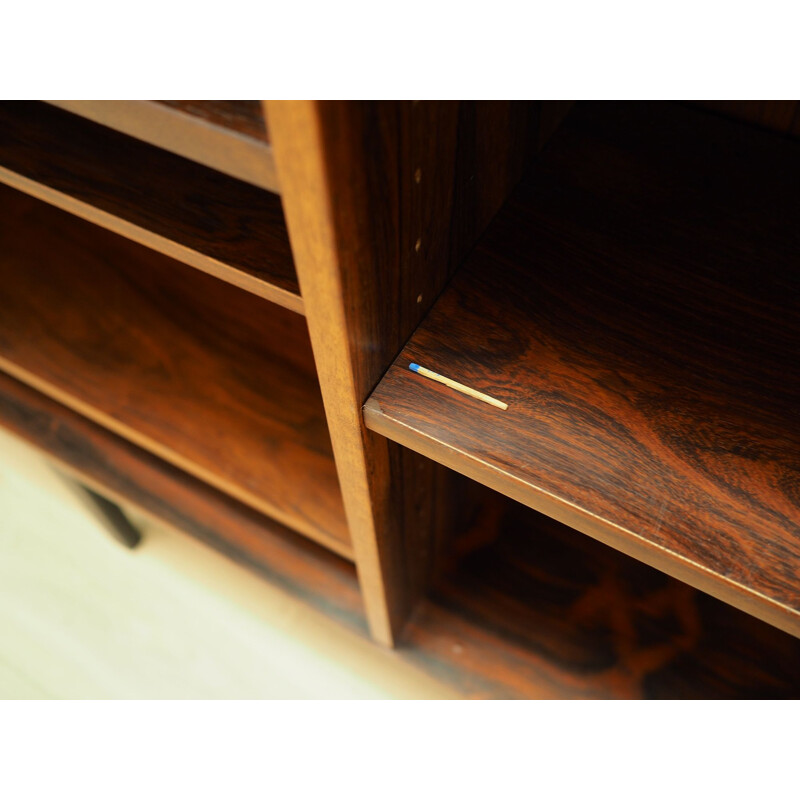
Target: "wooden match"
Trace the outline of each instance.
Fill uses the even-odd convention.
[[[423,367],[415,363],[411,363],[408,368],[414,372],[445,385],[457,391],[506,411],[509,405],[484,393],[478,391]]]

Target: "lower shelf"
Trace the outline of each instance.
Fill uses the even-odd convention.
[[[508,698],[519,697],[800,697],[800,641],[652,569],[513,502],[491,494],[474,525],[459,541],[462,552],[409,625],[397,656],[472,697]],[[166,524],[194,536],[359,634],[368,636],[355,569],[352,564],[0,372],[0,425],[33,445],[96,490],[122,504],[130,504]]]
[[[101,494],[123,505],[131,505],[169,527],[188,533],[350,628],[368,635],[354,566],[349,562],[153,455],[12,378],[0,372],[0,425],[38,449],[64,469]]]
[[[18,192],[0,186],[0,369],[185,471],[350,559],[352,549],[305,318]]]
[[[800,640],[520,504],[495,495],[464,540],[467,550],[419,610],[406,632],[408,656],[427,671],[471,697],[506,698],[800,698]]]

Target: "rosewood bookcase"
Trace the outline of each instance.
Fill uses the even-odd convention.
[[[100,496],[138,509],[199,539],[472,697],[792,697],[800,695],[800,288],[800,116],[796,103],[310,102],[206,101],[0,102],[0,422]],[[414,362],[508,404],[499,409],[411,371]]]

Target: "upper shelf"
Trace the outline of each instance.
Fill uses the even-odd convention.
[[[302,314],[303,307],[281,204],[278,197],[147,144],[39,102],[1,102],[0,107],[0,181],[14,187]]]
[[[284,524],[352,559],[352,550],[305,319],[9,188],[0,186],[0,368],[43,393]]]
[[[800,629],[800,156],[795,143],[698,112],[667,104],[588,105],[577,110],[516,192],[369,399],[364,410],[367,426],[797,635]],[[409,371],[413,361],[508,403],[507,411],[495,408]]]
[[[260,101],[78,101],[60,100],[49,103],[229,175],[273,192],[279,192],[279,187],[272,150]]]

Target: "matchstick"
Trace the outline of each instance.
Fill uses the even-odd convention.
[[[457,391],[506,411],[509,405],[494,398],[423,367],[415,363],[411,363],[408,368],[414,372],[445,385]]]

